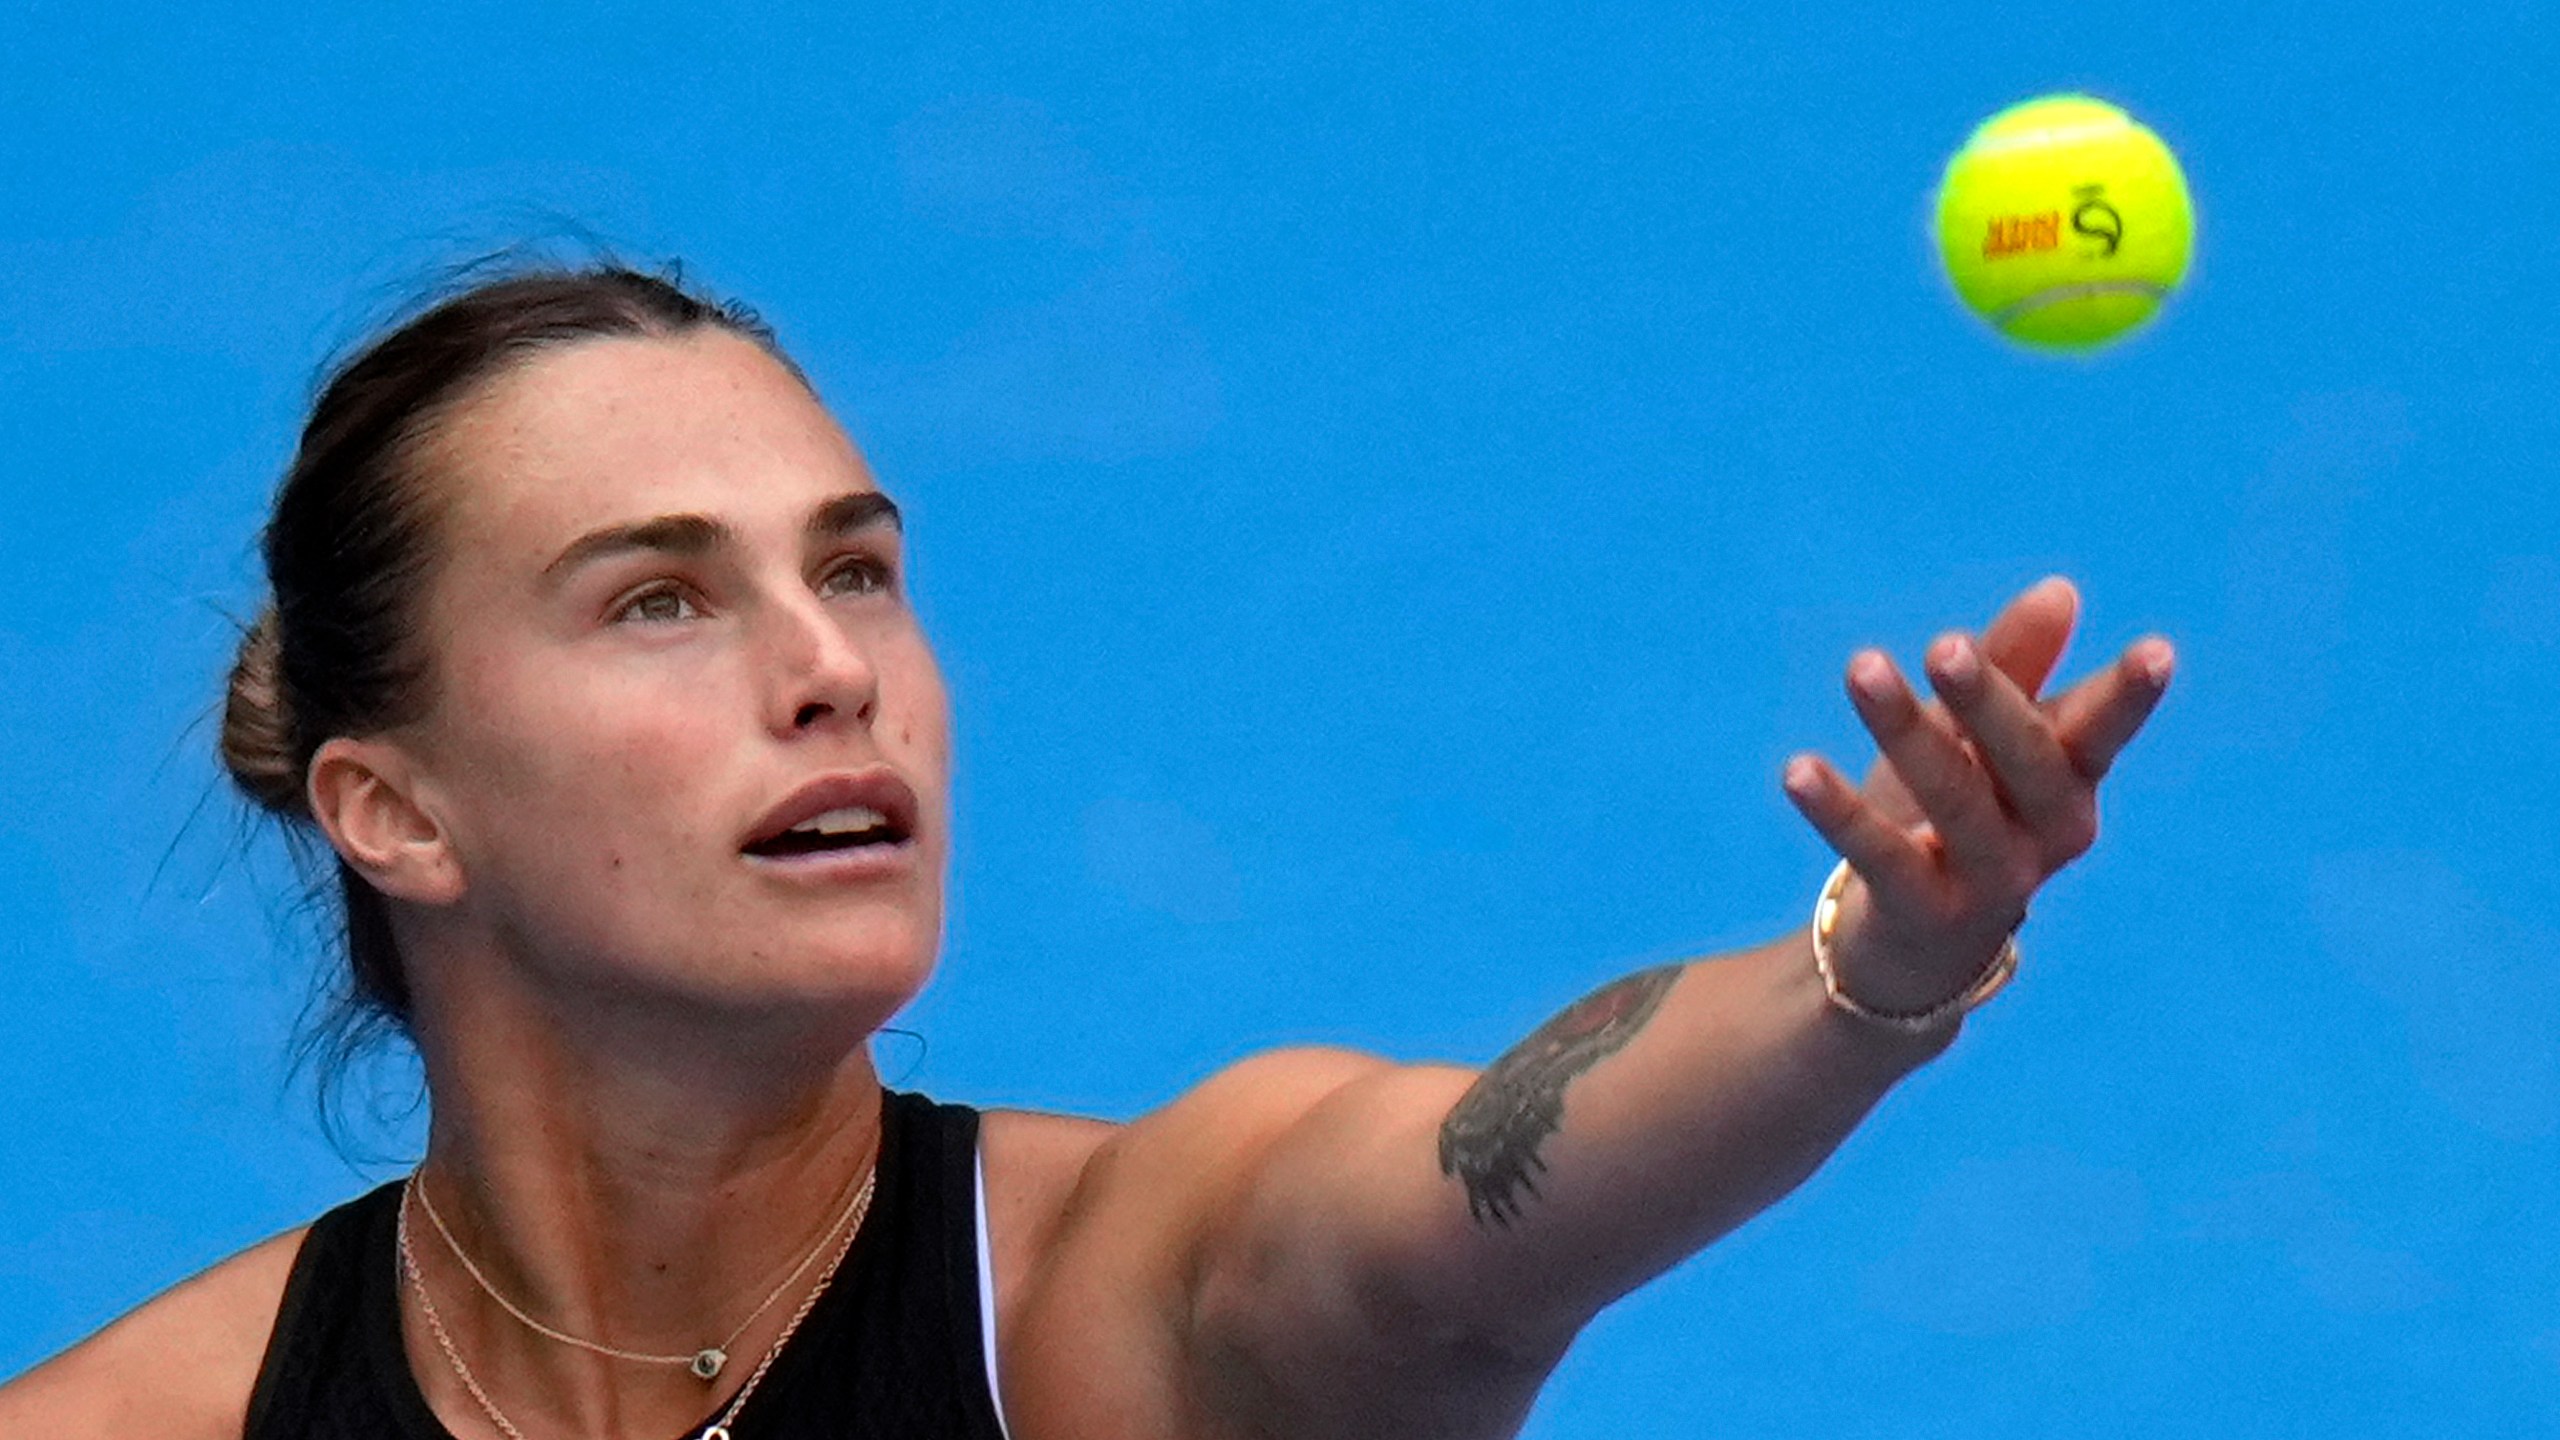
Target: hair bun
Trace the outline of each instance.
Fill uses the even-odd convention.
[[[264,609],[243,636],[228,682],[219,743],[220,757],[236,785],[259,807],[281,816],[300,817],[308,814],[303,769],[298,758],[293,725],[283,686],[279,619],[272,604]]]

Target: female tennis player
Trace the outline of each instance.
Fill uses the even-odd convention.
[[[2017,961],[2013,933],[2039,885],[2093,842],[2098,783],[2166,688],[2171,648],[2147,638],[2071,689],[2042,695],[2076,615],[2068,583],[2032,587],[1979,635],[1947,634],[1927,651],[1928,699],[1880,652],[1848,660],[1847,693],[1883,757],[1862,785],[1811,755],[1785,767],[1786,793],[1843,858],[1806,929],[1745,952],[1631,974],[1571,1006],[1481,1071],[1306,1049],[1252,1058],[1132,1124],[967,1108],[883,1089],[866,1042],[923,986],[937,958],[949,827],[949,713],[932,652],[902,589],[899,510],[764,326],[657,277],[601,265],[511,275],[445,300],[346,363],[320,394],[263,541],[274,601],[241,645],[222,733],[224,761],[257,806],[324,839],[337,864],[351,991],[416,1043],[432,1100],[427,1154],[413,1174],[213,1267],[0,1391],[0,1435],[38,1437],[364,1437],[368,1440],[1144,1439],[1508,1436],[1583,1324],[1800,1183],[1899,1078],[1941,1052]]]

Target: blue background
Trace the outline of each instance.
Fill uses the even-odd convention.
[[[1930,7],[1394,6],[523,7],[13,7],[0,24],[0,578],[0,1374],[28,1365],[180,1276],[362,1185],[322,1137],[285,1054],[314,962],[283,853],[215,783],[207,715],[259,582],[252,541],[319,364],[445,262],[571,221],[749,299],[776,321],[911,510],[922,596],[960,707],[962,837],[946,971],[881,1055],[891,1078],[972,1100],[1134,1115],[1246,1052],[1298,1040],[1481,1061],[1590,985],[1641,963],[1758,940],[1799,922],[1827,859],[1774,784],[1794,748],[1863,756],[1836,674],[1860,643],[1915,649],[2049,570],[2084,583],[2093,656],[2155,628],[2182,646],[2180,688],[2111,786],[2108,835],[2039,906],[2022,982],[1792,1200],[1600,1320],[1550,1390],[1531,1435],[2510,1435],[2560,1432],[2560,887],[2552,879],[2560,508],[2554,501],[2560,20],[2539,5],[1950,4]],[[2164,324],[2093,362],[2043,360],[1997,343],[1947,298],[1926,230],[1937,168],[1976,120],[2016,98],[2069,87],[2128,103],[2183,154],[2202,216],[2198,266]],[[415,1117],[359,1136],[388,1158],[413,1143]]]

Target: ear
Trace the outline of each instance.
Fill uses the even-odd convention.
[[[418,776],[408,756],[389,740],[336,737],[324,743],[315,754],[308,771],[307,794],[313,815],[338,854],[384,896],[424,905],[453,905],[464,894],[463,873],[449,833],[420,800]]]

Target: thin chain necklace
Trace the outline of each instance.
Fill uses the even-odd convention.
[[[849,1185],[847,1206],[800,1261],[722,1341],[688,1354],[658,1355],[621,1349],[560,1331],[531,1316],[498,1289],[462,1248],[434,1205],[430,1194],[414,1172],[408,1184],[449,1251],[488,1297],[522,1325],[552,1340],[626,1362],[684,1367],[705,1383],[716,1379],[727,1363],[729,1348],[805,1274],[853,1214],[867,1207],[875,1170],[868,1166],[860,1183]]]
[[[818,1281],[807,1293],[732,1400],[695,1440],[733,1440],[730,1428],[775,1361],[831,1283],[859,1235],[875,1189],[876,1165],[868,1170],[845,1217],[838,1222],[842,1237]],[[404,1277],[419,1301],[421,1312],[444,1357],[483,1412],[508,1440],[527,1440],[485,1391],[461,1356],[432,1301],[414,1256],[410,1237],[409,1202],[413,1193],[424,1207],[426,1196],[414,1171],[404,1184],[396,1224],[397,1249]]]

